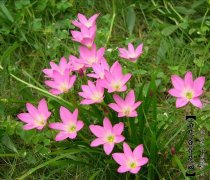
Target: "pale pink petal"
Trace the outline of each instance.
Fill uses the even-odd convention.
[[[179,108],[185,106],[189,101],[187,99],[181,98],[177,98],[176,103],[176,108]]]
[[[123,144],[123,148],[125,156],[128,158],[133,157],[133,155],[132,151],[130,147],[127,143],[124,142]]]
[[[142,158],[144,148],[143,150],[143,144],[141,144],[139,145],[134,149],[133,154],[136,159],[138,159]]]
[[[88,104],[92,104],[97,103],[92,100],[85,99],[81,101],[80,104],[85,104],[83,105]]]
[[[79,131],[83,128],[84,124],[82,121],[78,120],[76,124],[76,131]]]
[[[110,144],[111,143],[105,143],[103,146],[103,148],[106,154],[109,155],[112,151],[114,147],[114,143]]]
[[[60,132],[56,135],[55,140],[57,141],[61,141],[67,138],[68,138],[69,134],[69,133],[64,132]]]
[[[61,130],[61,131],[65,131],[66,127],[63,123],[52,123],[48,125],[50,126],[49,127],[52,129]]]
[[[135,97],[134,90],[131,90],[127,95],[125,99],[125,101],[127,105],[133,105],[135,102]]]
[[[113,153],[112,156],[113,158],[118,164],[124,166],[122,165],[126,165],[126,158],[124,154],[125,153]]]
[[[54,95],[58,95],[64,93],[56,89],[52,89],[48,91]]]
[[[143,44],[144,43],[141,44],[137,47],[135,52],[137,56],[140,56],[142,54]]]
[[[191,72],[187,72],[185,75],[184,81],[186,89],[187,88],[193,88],[193,80],[192,73]]]
[[[114,125],[113,129],[113,133],[116,135],[121,135],[122,131],[123,133],[124,127],[124,123],[120,122],[120,123]]]
[[[117,171],[119,173],[124,173],[130,170],[129,169],[126,165],[124,166],[120,166]]]
[[[194,98],[189,101],[195,106],[199,108],[202,108],[202,103],[200,99],[198,98]]]
[[[72,121],[73,120],[72,115],[72,113],[66,108],[62,106],[60,108],[60,115],[61,119],[64,123],[68,123]]]
[[[101,145],[105,143],[102,138],[96,138],[96,139],[92,141],[90,145],[91,147],[95,147]]]
[[[116,61],[112,66],[110,70],[110,72],[115,74],[120,75],[122,74],[122,68],[118,61]]]
[[[117,135],[115,138],[115,143],[120,143],[124,141],[125,139],[125,137],[121,135]]]
[[[39,103],[38,107],[38,111],[45,116],[46,119],[48,119],[51,114],[52,113],[48,111],[48,108],[47,103],[45,99],[42,99]]]
[[[35,124],[27,124],[23,126],[24,131],[25,130],[29,130],[33,129],[37,127]]]
[[[127,82],[131,77],[132,76],[129,72],[128,74],[124,75],[122,79],[121,78],[121,82],[124,84],[127,83]]]
[[[124,107],[122,106],[126,105],[125,102],[119,95],[115,94],[114,93],[113,97],[115,101],[119,107]]]
[[[168,93],[173,96],[176,97],[182,97],[182,94],[180,90],[178,89],[173,88],[169,90]]]
[[[78,12],[78,17],[79,21],[83,24],[86,24],[87,23],[87,19],[83,14],[79,13]]]
[[[132,111],[133,111],[140,106],[142,102],[140,101],[136,102],[132,107]]]
[[[98,125],[90,125],[89,127],[92,133],[97,137],[104,137],[104,134],[105,132],[103,127]]]
[[[103,124],[104,130],[108,131],[106,130],[111,131],[112,129],[112,125],[110,121],[106,116],[103,121]]]
[[[143,157],[139,159],[138,160],[138,166],[142,166],[148,163],[148,158],[147,157]]]
[[[29,124],[31,123],[31,125],[34,121],[33,117],[28,113],[21,113],[16,116],[22,121],[26,123],[30,123]]]
[[[193,89],[196,90],[201,90],[203,88],[205,81],[205,77],[201,76],[202,77],[198,77],[197,80],[196,78],[193,85]]]
[[[68,137],[71,139],[75,139],[77,135],[77,133],[75,132],[71,133],[69,133]]]
[[[129,43],[128,46],[129,55],[130,54],[132,55],[135,54],[135,50],[133,45],[131,44],[133,43]]]
[[[117,112],[120,112],[121,110],[121,109],[116,103],[112,103],[108,105],[108,106]]]
[[[193,96],[194,94],[194,98],[202,95],[203,94],[203,90],[195,90]]]
[[[36,118],[39,114],[38,110],[30,103],[26,103],[26,107],[31,116],[35,119],[36,119]]]
[[[95,22],[96,20],[99,15],[100,14],[94,14],[93,16],[88,19],[90,20],[88,20],[90,24],[96,23]]]
[[[78,115],[78,109],[75,109],[73,113],[72,114],[72,119],[74,123],[77,121]]]
[[[141,167],[137,166],[135,169],[131,169],[129,170],[132,174],[136,174],[140,171]]]
[[[128,116],[129,117],[137,117],[138,115],[136,111],[132,111]]]
[[[172,83],[174,87],[175,88],[181,90],[184,88],[184,80],[182,80],[179,76],[175,75],[172,75],[171,78]]]

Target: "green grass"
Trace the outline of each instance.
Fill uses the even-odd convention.
[[[171,85],[170,78],[172,74],[183,76],[186,71],[192,71],[194,76],[206,76],[205,93],[202,99],[205,107],[201,110],[197,110],[193,113],[197,116],[194,151],[195,153],[195,161],[199,163],[199,148],[200,129],[205,128],[206,161],[208,165],[204,171],[209,172],[210,155],[209,148],[210,115],[209,111],[210,87],[210,35],[210,2],[203,0],[178,1],[160,0],[143,1],[91,0],[86,1],[64,0],[59,1],[51,0],[34,1],[26,0],[0,2],[0,118],[0,179],[117,179],[185,179],[185,173],[187,160],[186,129],[185,114],[191,110],[187,108],[175,109],[175,99],[169,96],[167,92]],[[62,56],[68,57],[69,54],[78,55],[78,44],[72,41],[68,30],[75,28],[70,24],[70,20],[75,19],[78,11],[89,16],[96,13],[100,13],[97,23],[98,28],[96,41],[97,47],[106,46],[107,50],[105,56],[111,66],[116,59],[124,66],[124,72],[131,72],[133,76],[129,83],[129,87],[135,90],[137,99],[144,102],[138,109],[139,116],[134,121],[130,121],[131,138],[128,133],[128,142],[133,148],[143,142],[145,149],[144,155],[150,158],[149,165],[143,167],[137,176],[126,174],[121,175],[116,172],[117,166],[110,156],[106,156],[100,148],[90,148],[89,143],[93,139],[87,127],[92,123],[101,123],[105,113],[102,106],[83,107],[79,105],[80,99],[77,94],[80,89],[81,84],[86,82],[82,77],[68,95],[56,97],[49,94],[43,82],[44,78],[41,70],[48,67],[51,60],[59,61]],[[73,141],[69,140],[57,143],[53,139],[56,133],[46,129],[40,132],[33,130],[27,132],[22,130],[22,124],[15,115],[25,110],[25,103],[30,102],[36,104],[43,96],[49,100],[49,107],[53,114],[50,122],[57,121],[59,117],[58,110],[61,105],[67,107],[71,110],[78,106],[80,113],[80,118],[85,122],[86,126],[82,131],[77,139]],[[126,46],[130,41],[135,44],[144,43],[144,53],[135,65],[119,58],[117,48]],[[112,110],[108,109],[110,118],[114,122],[120,121]],[[106,95],[106,102],[112,102],[112,96]],[[173,146],[176,150],[176,155],[171,155],[170,151]],[[127,126],[127,119],[123,119]],[[120,145],[117,151],[122,150]],[[206,179],[210,176],[206,174]]]

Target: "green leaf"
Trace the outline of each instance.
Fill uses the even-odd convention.
[[[5,134],[2,138],[1,140],[2,144],[9,148],[11,150],[16,153],[18,153],[17,149],[16,149],[15,145],[7,134]]]
[[[132,34],[135,24],[136,15],[133,7],[131,5],[128,9],[128,11],[126,17],[126,21],[128,29],[130,35],[132,35]]]
[[[172,34],[172,33],[179,27],[175,25],[171,25],[169,26],[164,28],[161,32],[164,36],[168,36]]]
[[[11,14],[7,8],[6,8],[5,4],[2,3],[4,2],[0,2],[0,6],[1,10],[8,19],[9,20],[12,22],[14,22],[14,20]]]

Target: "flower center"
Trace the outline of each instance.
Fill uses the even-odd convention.
[[[44,117],[41,115],[37,117],[35,121],[37,125],[42,126],[46,125],[45,124]]]
[[[185,93],[185,97],[189,100],[191,100],[193,97],[193,92],[189,91]]]
[[[115,91],[120,91],[122,87],[121,83],[118,81],[116,82],[114,82],[112,86]]]
[[[129,165],[129,166],[131,169],[135,169],[137,166],[136,162],[131,162]]]
[[[96,57],[92,57],[88,59],[88,62],[91,66],[92,64],[97,62],[97,58]]]
[[[115,139],[116,138],[112,135],[111,135],[107,137],[107,140],[109,143],[113,143]]]
[[[71,132],[72,133],[76,131],[76,127],[77,126],[73,125],[68,128],[68,132]]]
[[[98,102],[102,101],[103,97],[102,97],[101,93],[96,92],[96,93],[93,94],[91,98],[93,98],[91,99]]]
[[[129,116],[131,112],[131,108],[129,107],[127,107],[123,109],[123,113],[125,116]]]
[[[62,83],[59,87],[59,90],[63,92],[68,92],[68,85],[66,83]]]

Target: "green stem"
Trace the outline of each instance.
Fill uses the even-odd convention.
[[[110,39],[113,27],[114,21],[116,16],[115,9],[115,0],[112,0],[113,11],[112,20],[111,18],[111,23],[108,36],[106,42],[105,46],[106,48],[109,42],[109,38]]]

